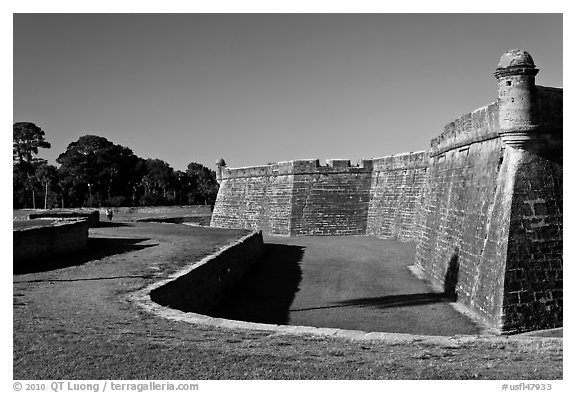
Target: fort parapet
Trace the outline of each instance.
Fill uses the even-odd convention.
[[[439,136],[431,140],[430,150],[367,160],[354,167],[349,160],[329,160],[327,165],[320,165],[318,160],[296,160],[249,168],[228,168],[222,159],[218,164],[219,191],[211,222],[211,226],[259,230],[272,235],[367,235],[417,242],[415,265],[422,270],[434,285],[454,296],[488,324],[501,331],[510,333],[562,326],[562,172],[563,90],[535,85],[535,76],[538,72],[530,55],[525,51],[513,50],[503,55],[494,74],[498,85],[498,100],[450,122]]]

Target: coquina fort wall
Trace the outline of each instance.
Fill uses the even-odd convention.
[[[220,160],[217,173],[220,187],[211,222],[212,226],[234,228],[259,229],[269,235],[367,235],[417,242],[415,265],[423,270],[432,283],[454,296],[487,323],[502,332],[517,332],[562,326],[562,89],[535,86],[535,76],[538,72],[530,55],[525,51],[513,50],[503,54],[495,73],[498,85],[498,101],[463,116],[448,124],[440,135],[431,141],[430,150],[361,161],[357,166],[346,160],[330,160],[323,166],[316,160],[295,160],[257,167],[229,168]]]

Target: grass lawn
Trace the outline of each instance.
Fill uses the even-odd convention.
[[[115,221],[106,227],[91,229],[89,249],[83,253],[38,264],[13,276],[14,321],[13,379],[367,379],[562,379],[562,339],[533,337],[529,338],[484,337],[473,340],[453,338],[440,345],[416,338],[409,342],[355,341],[343,338],[305,336],[270,332],[226,329],[170,320],[146,312],[127,301],[127,295],[148,285],[193,262],[244,235],[245,231],[221,230],[180,225]]]

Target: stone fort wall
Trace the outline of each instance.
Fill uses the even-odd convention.
[[[540,115],[548,120],[541,130],[549,141],[545,145],[537,141],[522,149],[509,149],[499,136],[499,108],[496,102],[464,116],[447,125],[443,134],[433,140],[426,183],[422,196],[422,208],[419,213],[416,263],[435,285],[451,292],[464,304],[489,323],[503,331],[513,332],[562,326],[562,161],[561,138],[562,91],[537,87],[539,107],[547,110]]]
[[[511,176],[509,159],[505,160],[505,148],[498,134],[498,108],[495,103],[459,118],[446,126],[444,132],[432,141],[426,182],[422,196],[422,208],[419,212],[419,231],[417,239],[416,265],[426,272],[432,283],[456,296],[491,323],[496,325],[501,305],[503,271],[506,259],[506,254],[510,193],[508,181]]]
[[[289,161],[261,167],[232,169],[219,165],[218,175],[221,186],[212,218],[212,226],[253,229],[276,235],[369,235],[417,242],[415,265],[423,271],[433,284],[453,296],[490,325],[503,332],[516,332],[562,326],[562,89],[535,86],[534,79],[537,71],[530,55],[521,51],[509,51],[502,57],[495,74],[498,80],[498,100],[450,122],[426,151],[367,160],[353,167],[348,160],[331,160],[324,167],[316,160]]]
[[[293,162],[282,162],[277,164],[246,168],[224,169],[225,180],[220,181],[220,187],[211,220],[211,226],[229,228],[242,229],[261,230],[266,234],[290,236],[291,230],[291,209],[293,197],[292,189],[294,185]]]
[[[220,187],[212,218],[211,226],[241,229],[262,230],[265,234],[278,235],[370,235],[411,241],[415,234],[416,221],[427,167],[427,152],[419,152],[362,161],[359,165],[351,165],[350,160],[328,160],[326,165],[320,165],[319,160],[297,160],[256,167],[242,168],[222,168]]]
[[[351,166],[349,160],[328,160],[327,166],[321,166],[318,160],[294,161],[294,173],[293,196],[291,210],[291,235],[362,235],[366,233],[367,217],[372,168],[372,162],[368,160],[357,166]]]
[[[419,152],[396,155],[373,160],[373,172],[371,177],[369,206],[368,210],[366,234],[386,238],[393,238],[406,241],[414,240],[417,233],[418,223],[418,213],[421,208],[422,198],[428,167],[428,152]]]

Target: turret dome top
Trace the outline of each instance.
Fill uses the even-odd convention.
[[[521,50],[517,49],[513,49],[506,52],[502,55],[498,64],[498,69],[508,68],[513,67],[526,67],[531,68],[535,67],[535,65],[532,56],[528,52]]]
[[[532,56],[528,52],[518,49],[514,49],[508,51],[501,56],[498,66],[494,74],[497,79],[499,79],[514,75],[519,76],[535,76],[539,71],[535,66]]]

